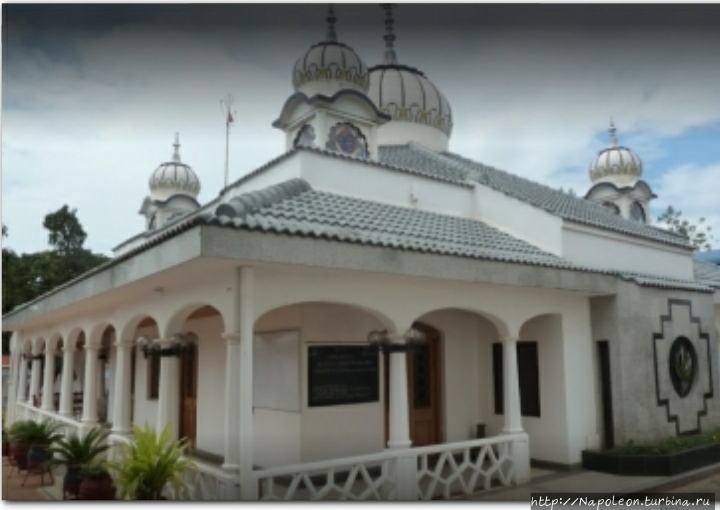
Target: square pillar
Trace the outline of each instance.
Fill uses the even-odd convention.
[[[22,353],[20,356],[20,361],[17,398],[17,402],[27,403],[27,388],[28,390],[27,376],[29,359],[29,355],[26,353]]]
[[[517,440],[513,441],[511,448],[511,455],[515,472],[515,483],[522,483],[530,481],[529,439],[522,426],[520,400],[517,354],[517,344],[518,338],[514,336],[509,336],[503,339],[504,408],[505,420],[503,434],[516,434],[520,436]]]
[[[39,395],[40,391],[40,382],[41,362],[42,356],[39,352],[33,351],[32,361],[31,368],[31,372],[30,391],[28,397],[28,404],[33,405],[34,396]]]

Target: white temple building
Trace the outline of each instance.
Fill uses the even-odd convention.
[[[392,19],[387,19],[383,62],[371,67],[337,35],[331,10],[325,39],[301,54],[293,69],[292,92],[272,124],[286,135],[278,157],[229,185],[207,204],[197,203],[201,176],[182,160],[179,137],[171,159],[151,173],[148,196],[140,206],[146,228],[117,246],[112,260],[3,316],[3,331],[13,331],[8,419],[53,419],[69,430],[85,431],[99,423],[111,428],[113,442],[128,441],[132,423],[171,424],[174,435],[191,439],[198,470],[188,477],[185,497],[197,499],[429,499],[530,480],[530,465],[568,467],[580,465],[583,451],[703,431],[720,426],[719,360],[720,266],[693,260],[693,249],[684,238],[652,225],[648,205],[654,197],[637,153],[618,144],[614,125],[608,147],[589,160],[592,187],[582,199],[448,151],[454,112],[438,83],[395,53]]]

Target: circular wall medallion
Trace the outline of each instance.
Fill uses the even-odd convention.
[[[674,389],[680,397],[685,397],[690,391],[695,380],[698,365],[696,352],[690,340],[684,337],[678,337],[671,346],[669,356],[669,368],[670,376]]]

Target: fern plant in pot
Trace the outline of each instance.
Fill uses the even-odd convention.
[[[110,433],[99,427],[95,427],[82,437],[74,433],[66,438],[58,441],[51,449],[54,456],[52,463],[56,465],[62,465],[67,468],[63,480],[63,491],[78,498],[80,485],[84,478],[83,467],[94,464],[99,456],[108,450],[109,446],[105,441]]]
[[[33,422],[26,420],[20,420],[13,423],[8,432],[8,438],[10,443],[9,452],[12,464],[16,466],[20,470],[27,470],[27,462],[28,452],[30,445],[28,441],[28,429],[33,426]]]
[[[50,449],[51,445],[62,437],[59,431],[61,424],[49,421],[41,422],[28,421],[17,422],[11,430],[10,435],[11,440],[15,445],[13,454],[20,469],[34,469],[41,465],[50,461],[52,457]]]
[[[177,495],[181,489],[183,474],[189,469],[193,468],[193,463],[184,456],[189,446],[187,440],[172,440],[170,425],[166,426],[159,435],[152,426],[147,424],[143,427],[133,426],[133,442],[122,446],[121,460],[110,464],[110,468],[118,486],[120,499],[145,500],[157,500],[164,499],[162,495],[164,487],[170,483]]]

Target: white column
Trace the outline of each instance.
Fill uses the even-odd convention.
[[[504,406],[505,423],[503,430],[503,434],[516,434],[520,436],[511,446],[511,454],[515,471],[515,483],[523,483],[530,480],[529,438],[522,428],[518,371],[517,356],[517,344],[518,338],[514,336],[508,336],[503,341]]]
[[[504,364],[503,369],[504,379],[503,383],[504,393],[504,424],[503,433],[510,433],[523,432],[521,418],[518,374],[517,355],[517,338],[509,336],[505,338],[503,342],[503,356]]]
[[[43,382],[43,386],[42,409],[48,411],[54,411],[54,387],[55,365],[55,347],[49,344],[46,345],[45,356],[45,362]]]
[[[8,390],[8,395],[6,415],[6,425],[9,427],[14,422],[15,410],[15,404],[17,399],[19,368],[19,364],[22,360],[19,342],[19,336],[18,332],[13,332],[10,344],[11,348],[11,361],[10,380]]]
[[[113,431],[117,433],[126,434],[130,433],[131,429],[131,396],[130,392],[131,386],[131,364],[132,344],[129,342],[117,342],[116,347],[116,364],[114,386],[113,411],[112,417]]]
[[[389,363],[389,439],[387,444],[388,448],[401,451],[409,449],[411,445],[410,432],[407,368],[407,345],[404,338],[394,338],[391,348],[387,354],[390,358]],[[396,493],[398,501],[412,501],[417,500],[416,461],[414,456],[400,455],[395,462],[395,473]]]
[[[41,353],[33,351],[32,363],[31,368],[31,372],[30,391],[28,397],[28,402],[32,405],[34,396],[39,395],[40,391],[40,381],[41,359]]]
[[[73,417],[73,402],[72,387],[74,371],[74,363],[75,343],[65,341],[63,347],[63,362],[61,380],[61,390],[59,410],[59,414],[66,417]]]
[[[240,428],[239,401],[236,393],[240,385],[240,333],[226,333],[222,335],[226,341],[226,367],[225,390],[224,457],[223,469],[236,472],[239,468],[239,450]]]
[[[156,340],[160,346],[160,365],[159,388],[158,410],[156,426],[158,433],[162,431],[166,425],[171,424],[171,438],[178,438],[179,400],[179,359],[177,354],[167,351],[175,345],[173,338]]]
[[[99,345],[92,345],[88,342],[85,346],[85,370],[84,385],[82,422],[91,425],[97,423],[98,419],[97,410],[97,370]]]
[[[27,377],[28,359],[26,358],[27,354],[24,352],[20,354],[20,364],[18,384],[18,394],[17,401],[22,403],[26,403],[27,399]]]
[[[238,269],[238,280],[240,300],[239,306],[240,348],[239,414],[240,424],[239,430],[241,493],[242,500],[258,500],[258,487],[253,476],[253,445],[254,441],[253,422],[253,337],[254,315],[254,269],[250,267],[243,267]]]

